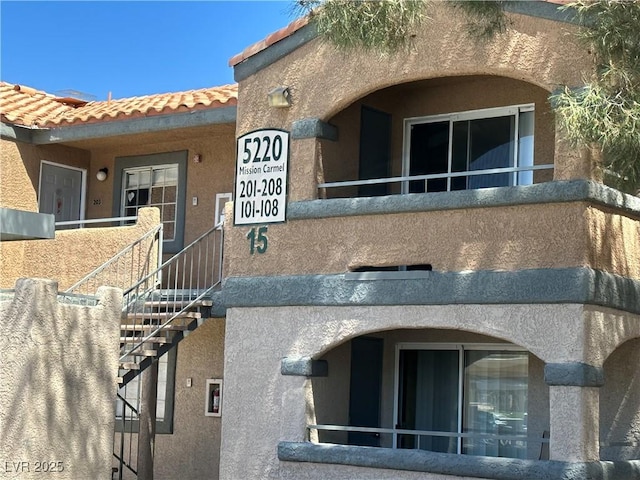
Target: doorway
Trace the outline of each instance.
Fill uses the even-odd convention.
[[[86,170],[53,163],[42,160],[41,165],[38,200],[39,200],[39,213],[54,214],[55,222],[84,220],[84,196],[86,177]]]

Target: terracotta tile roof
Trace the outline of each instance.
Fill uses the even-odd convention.
[[[24,126],[53,127],[121,120],[215,108],[226,106],[233,106],[237,104],[237,88],[235,84],[183,92],[177,92],[95,102],[85,102],[74,99],[61,98],[27,87],[0,82],[0,113],[3,121]]]
[[[246,48],[240,53],[232,57],[229,61],[229,66],[233,67],[252,56],[269,47],[279,41],[291,35],[303,27],[308,24],[309,18],[307,16],[295,20],[285,27],[269,35],[264,39]],[[575,0],[535,0],[561,5],[567,4]]]
[[[32,88],[19,85],[15,85],[4,82],[0,82],[0,117],[3,122],[27,126],[37,126],[43,119],[63,114],[69,110],[73,110],[73,107],[57,101],[54,96]]]
[[[308,17],[302,17],[292,22],[288,25],[267,36],[266,38],[246,48],[240,53],[232,57],[229,61],[229,66],[233,67],[248,58],[267,48],[277,42],[291,35],[296,31],[308,24]]]

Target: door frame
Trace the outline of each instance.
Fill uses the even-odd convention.
[[[80,205],[80,214],[78,221],[85,220],[86,199],[87,179],[87,169],[66,165],[42,159],[40,163],[38,189],[38,211],[40,211],[41,191],[42,181],[43,165],[46,164],[58,167],[81,172]]]
[[[458,380],[458,433],[462,433],[463,412],[464,404],[464,352],[470,350],[494,350],[524,352],[531,353],[523,347],[514,344],[498,342],[494,343],[450,343],[416,342],[400,342],[395,344],[394,375],[394,391],[393,414],[393,422],[394,428],[398,423],[399,413],[400,359],[400,350],[457,350],[459,355]],[[393,448],[397,449],[398,433],[393,433]],[[458,455],[462,450],[462,438],[458,436]]]

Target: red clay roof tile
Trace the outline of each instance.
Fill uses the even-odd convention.
[[[182,92],[175,92],[96,102],[80,102],[73,100],[58,98],[44,92],[27,87],[0,82],[0,113],[3,121],[24,126],[53,127],[127,119],[197,110],[217,108],[224,106],[233,106],[237,104],[237,88],[235,84]]]

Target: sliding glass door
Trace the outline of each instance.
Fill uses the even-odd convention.
[[[397,428],[407,430],[419,430],[419,434],[398,434],[396,440],[397,448],[412,448],[438,452],[521,458],[526,458],[527,412],[528,376],[528,353],[509,347],[477,345],[399,344],[397,354],[397,397],[396,408]]]

